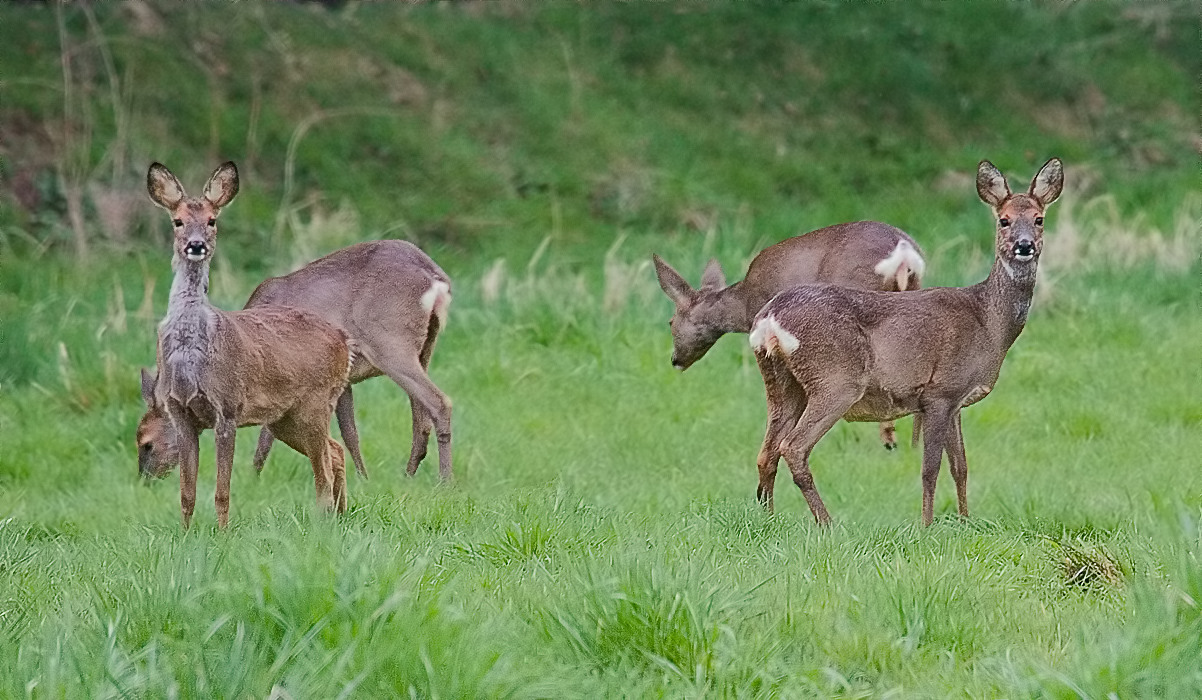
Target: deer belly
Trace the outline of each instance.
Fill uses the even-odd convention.
[[[879,389],[870,389],[843,415],[844,420],[852,422],[875,422],[893,420],[913,413],[918,410],[917,404],[911,397],[895,394]]]

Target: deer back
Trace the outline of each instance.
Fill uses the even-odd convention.
[[[448,276],[429,256],[408,241],[381,240],[356,244],[330,254],[286,275],[268,279],[258,286],[246,304],[247,309],[272,304],[310,309],[330,323],[344,329],[357,343],[363,362],[358,363],[352,377],[354,381],[379,373],[370,364],[400,344],[416,343],[419,348],[425,342],[432,313],[443,320],[450,300],[450,282]]]

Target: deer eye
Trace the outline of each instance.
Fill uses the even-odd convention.
[[[183,226],[183,222],[182,220],[177,218],[173,220],[173,225],[178,228]]]
[[[1036,225],[1041,226],[1043,225],[1044,220],[1042,216],[1038,217],[1036,217],[1034,221]]]
[[[1004,217],[999,219],[999,225],[1004,228],[1008,227],[1010,224],[1010,220]]]
[[[210,218],[208,221],[208,226],[210,227],[214,227],[216,222],[215,218]]]

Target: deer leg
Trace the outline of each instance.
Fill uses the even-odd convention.
[[[333,480],[333,492],[336,510],[340,514],[345,513],[348,506],[348,495],[345,464],[345,456],[341,445],[332,439],[328,437],[327,445]]]
[[[893,421],[887,421],[879,423],[879,432],[881,441],[885,449],[891,451],[897,448],[896,433]]]
[[[923,496],[922,517],[924,526],[930,526],[933,521],[933,506],[936,483],[949,432],[952,428],[952,413],[946,405],[936,407],[923,407],[923,441],[924,445],[922,469]]]
[[[324,419],[315,418],[323,413],[320,409],[315,408],[311,411],[309,420],[300,420],[290,413],[269,426],[274,435],[290,447],[309,458],[314,476],[317,506],[328,513],[335,509],[333,469],[329,453],[328,436],[329,412],[324,412]]]
[[[217,516],[218,527],[223,529],[228,526],[228,516],[230,496],[230,487],[235,444],[236,426],[235,421],[227,417],[219,417],[214,428],[215,438],[216,464],[216,481],[215,504]]]
[[[757,352],[756,358],[765,382],[768,416],[766,432],[762,446],[757,458],[757,467],[759,479],[756,496],[759,503],[771,513],[774,509],[774,485],[781,453],[780,444],[782,435],[796,423],[805,407],[804,394],[780,359],[773,355]]]
[[[261,474],[263,468],[274,441],[274,437],[268,427],[262,426],[259,433],[258,442],[252,463],[257,474]]]
[[[958,512],[961,518],[969,518],[967,499],[967,465],[961,423],[961,414],[957,409],[952,420],[952,427],[948,434],[947,452],[950,470],[956,485],[958,504]]]
[[[792,473],[795,483],[802,492],[818,524],[824,526],[831,524],[831,518],[815,486],[808,462],[811,451],[824,434],[835,424],[859,398],[854,392],[844,396],[809,396],[798,423],[783,439],[780,449]]]
[[[196,484],[199,456],[199,431],[182,409],[172,408],[173,404],[168,402],[169,417],[178,432],[178,447],[180,459],[180,496],[182,523],[184,528],[188,530],[194,512],[196,497]]]
[[[407,475],[412,476],[416,473],[420,463],[426,456],[428,449],[429,436],[433,426],[433,422],[428,415],[417,402],[411,401],[412,417],[412,428],[413,436],[411,452],[406,469]]]
[[[420,407],[432,420],[437,439],[439,451],[439,473],[441,482],[449,482],[452,478],[451,445],[451,401],[430,379],[418,362],[408,362],[390,366],[375,363],[408,394],[412,403]],[[411,476],[416,469],[416,464],[411,464],[408,472]],[[415,435],[414,440],[418,441],[419,436]]]
[[[338,399],[335,408],[335,413],[340,434],[351,456],[358,474],[366,480],[368,475],[360,450],[359,438],[355,421],[353,397],[351,387],[348,385]]]

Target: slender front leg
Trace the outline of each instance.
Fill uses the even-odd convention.
[[[359,436],[357,430],[357,426],[355,422],[353,397],[351,387],[348,385],[338,399],[335,408],[335,413],[340,434],[351,456],[358,474],[366,480],[368,475],[360,450]]]
[[[225,529],[228,525],[228,516],[230,497],[230,486],[235,445],[236,423],[233,419],[223,416],[218,418],[214,429],[215,435],[216,467],[216,481],[215,504],[217,515],[218,528]]]
[[[256,474],[260,474],[273,444],[274,437],[270,430],[267,426],[262,426],[260,430],[257,447],[253,459],[253,465],[256,471]]]
[[[923,498],[922,517],[924,526],[930,526],[933,521],[933,504],[937,479],[952,420],[948,407],[944,405],[923,408],[923,441],[924,445],[922,469]]]
[[[952,428],[949,432],[947,451],[950,469],[957,489],[958,509],[960,517],[965,519],[969,517],[967,501],[967,466],[961,422],[961,413],[958,409],[953,416]]]
[[[189,418],[182,408],[170,402],[168,408],[169,417],[177,432],[180,463],[180,496],[182,523],[184,529],[189,529],[194,511],[196,498],[196,481],[198,472],[199,450],[199,431]]]

